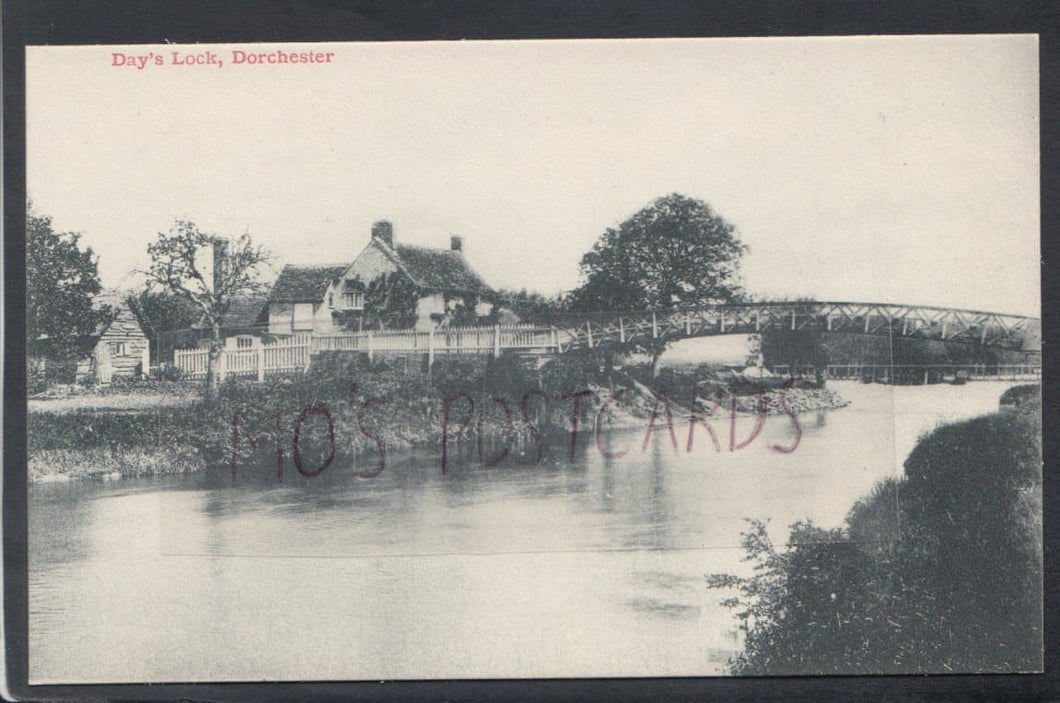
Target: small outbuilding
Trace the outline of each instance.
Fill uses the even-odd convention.
[[[31,369],[42,372],[49,381],[108,384],[115,378],[137,378],[147,373],[149,366],[150,343],[139,320],[128,303],[125,295],[117,291],[105,291],[96,297],[93,305],[98,309],[107,308],[110,313],[90,335],[86,335],[78,340],[79,355],[73,360],[57,360],[50,352],[49,339],[43,338],[34,341],[31,350]]]

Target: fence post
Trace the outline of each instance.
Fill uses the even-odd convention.
[[[494,329],[493,350],[494,357],[499,357],[500,353],[500,325],[494,325]]]
[[[264,347],[259,347],[256,354],[257,370],[257,377],[259,382],[264,381]]]
[[[368,357],[370,362],[373,361],[373,333],[370,329],[367,333],[367,351]]]
[[[433,328],[428,329],[428,374],[430,369],[433,364],[435,352],[434,345],[434,339]]]

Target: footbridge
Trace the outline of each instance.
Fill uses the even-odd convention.
[[[994,348],[1041,353],[1040,319],[991,312],[924,306],[846,302],[759,302],[709,305],[652,312],[561,314],[538,322],[504,326],[443,327],[425,330],[381,330],[319,334],[302,333],[286,338],[265,338],[250,348],[225,349],[217,365],[221,378],[231,375],[261,379],[269,375],[308,369],[313,358],[328,351],[350,351],[376,355],[424,355],[430,363],[439,355],[512,353],[543,357],[600,348],[622,351],[690,338],[759,333],[770,329],[807,330],[898,338],[953,341]],[[176,350],[173,362],[189,377],[205,376],[209,362],[206,349]]]
[[[500,353],[510,351],[528,354],[552,355],[603,347],[625,349],[690,338],[758,333],[771,329],[804,330],[960,342],[1010,350],[1041,352],[1039,318],[982,311],[927,306],[848,302],[761,302],[708,305],[662,311],[564,314],[550,316],[546,321],[508,326],[452,327],[420,331],[374,331],[312,336],[312,352],[347,350],[374,353],[425,353],[430,355],[457,353]]]

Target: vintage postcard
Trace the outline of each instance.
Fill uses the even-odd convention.
[[[1042,671],[1042,527],[1038,40],[1034,34],[788,38],[31,46],[26,49],[28,677],[30,684],[1023,672]]]

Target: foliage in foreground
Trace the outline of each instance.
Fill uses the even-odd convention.
[[[708,577],[708,587],[736,590],[735,596],[723,602],[734,610],[746,634],[743,652],[730,663],[732,674],[753,675],[1031,671],[1041,669],[1042,582],[1040,422],[1035,413],[1001,413],[943,427],[921,440],[906,462],[904,479],[884,482],[853,508],[843,529],[825,530],[805,522],[793,524],[787,549],[779,549],[771,542],[764,523],[755,520],[742,540],[747,560],[753,562],[754,572],[749,578],[720,573]]]

